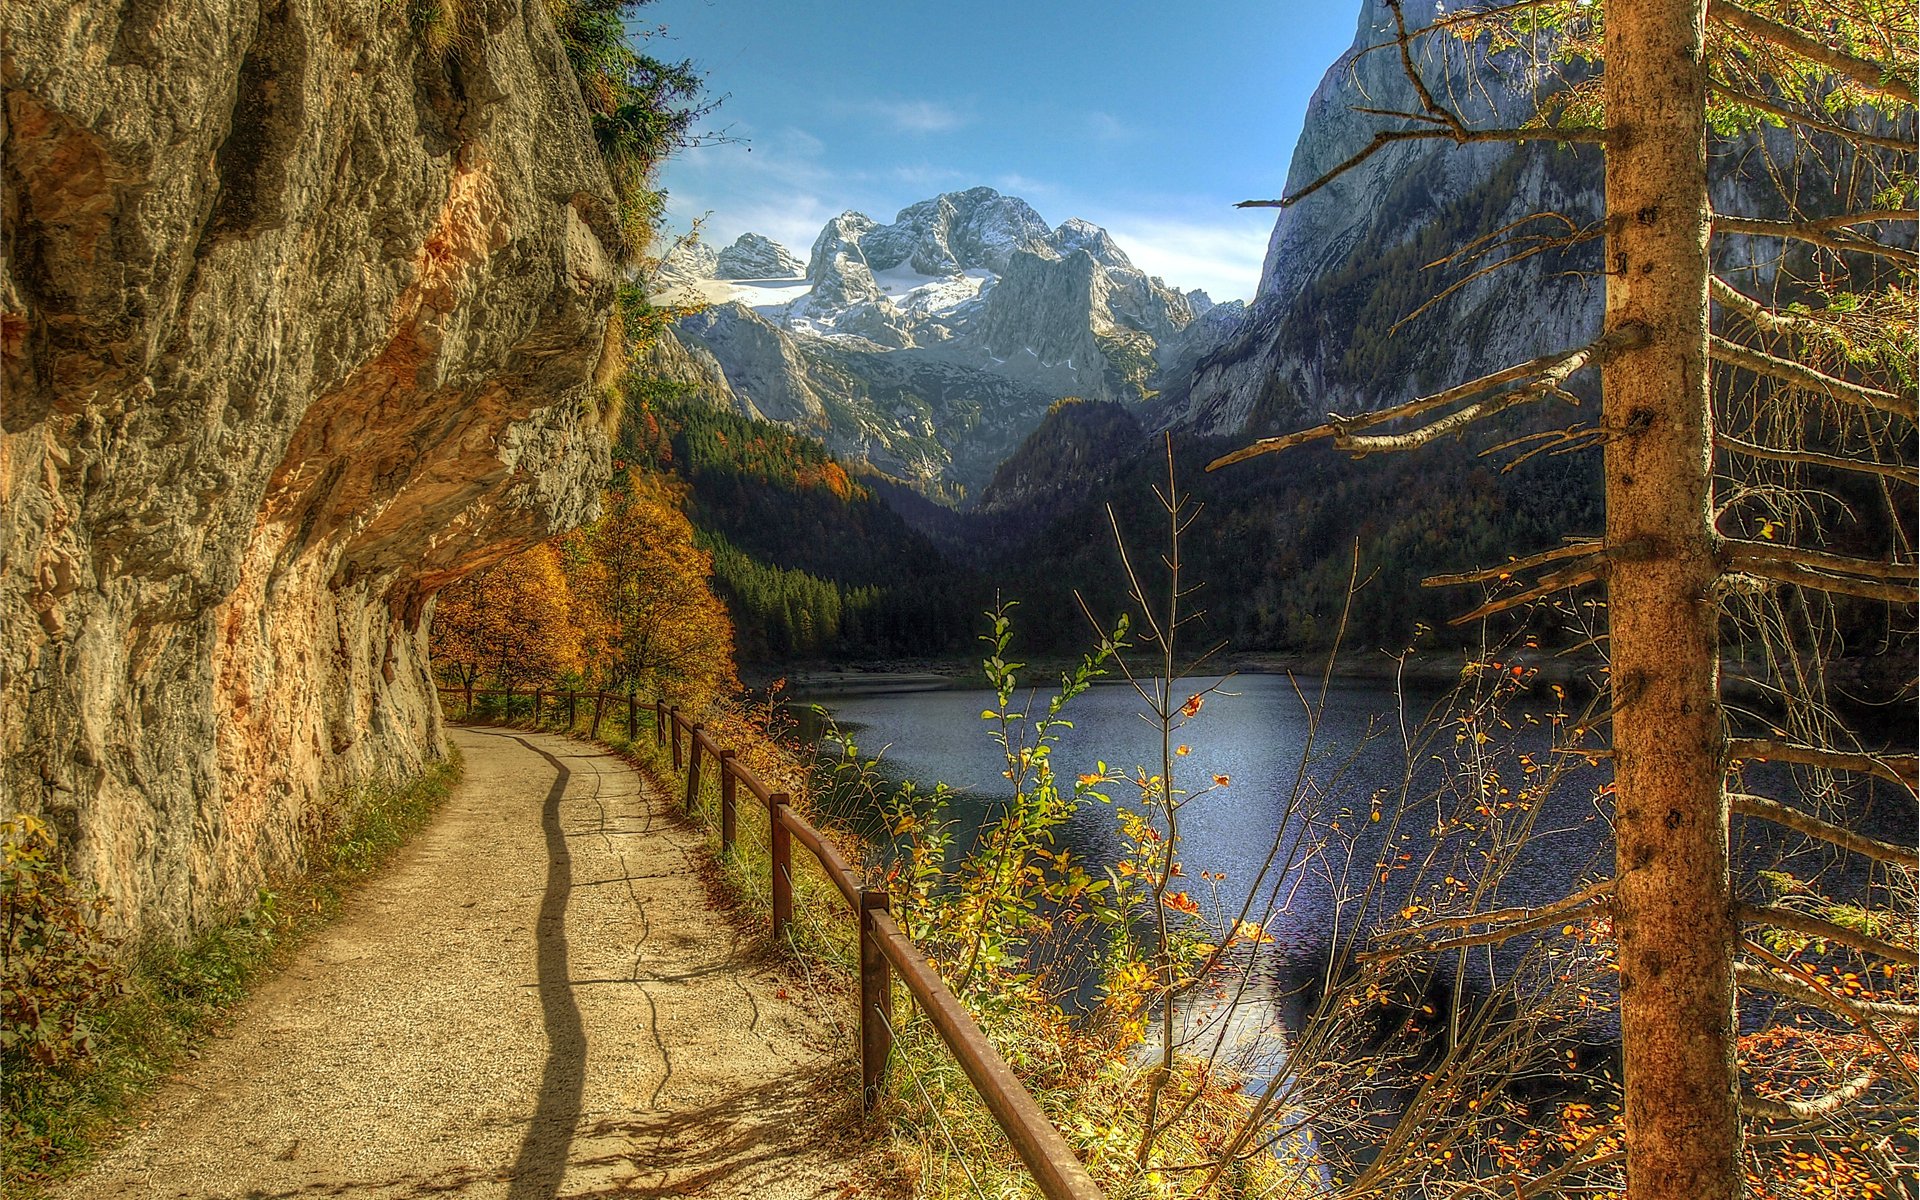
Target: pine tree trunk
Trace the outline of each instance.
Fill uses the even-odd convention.
[[[1704,0],[1617,0],[1606,7],[1606,118],[1615,135],[1607,154],[1606,326],[1609,333],[1637,324],[1649,335],[1643,347],[1613,356],[1603,367],[1607,538],[1617,555],[1609,586],[1617,845],[1615,923],[1619,951],[1628,1185],[1630,1200],[1733,1200],[1741,1194],[1732,964],[1736,933],[1728,878],[1728,812],[1723,797],[1724,734],[1718,696],[1716,549],[1710,514],[1711,423],[1707,361],[1708,203],[1705,130]]]

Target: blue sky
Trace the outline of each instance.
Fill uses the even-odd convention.
[[[657,58],[692,58],[724,102],[705,125],[739,140],[684,150],[662,172],[674,229],[708,213],[703,236],[719,248],[747,229],[776,238],[803,257],[822,224],[847,208],[887,221],[907,203],[982,183],[1026,199],[1052,224],[1076,215],[1107,227],[1141,267],[1180,287],[1204,287],[1218,300],[1252,296],[1273,212],[1231,208],[1238,200],[1279,194],[1307,100],[1327,68],[1352,40],[1360,2],[1292,3],[1275,0],[1074,3],[832,0],[805,4],[767,0],[658,0],[639,11],[635,31],[661,31],[646,46]]]

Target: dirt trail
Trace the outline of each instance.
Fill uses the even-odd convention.
[[[876,1151],[858,1139],[857,1073],[831,1021],[789,999],[779,968],[750,959],[739,935],[708,907],[698,873],[701,839],[669,816],[669,803],[620,761],[564,738],[509,730],[463,729],[451,733],[465,755],[466,779],[428,829],[244,1007],[202,1058],[154,1096],[124,1140],[59,1194],[69,1197],[559,1197],[676,1195],[780,1197],[851,1196],[878,1191]]]

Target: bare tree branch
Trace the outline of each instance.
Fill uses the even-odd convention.
[[[1844,752],[1769,739],[1735,738],[1727,742],[1727,754],[1730,760],[1760,759],[1875,776],[1905,786],[1910,792],[1920,785],[1920,759],[1913,755],[1875,755]]]
[[[1754,109],[1854,143],[1913,154],[1920,151],[1911,140],[1876,134],[1823,121],[1819,117],[1795,110],[1765,97],[1752,94],[1714,81],[1709,89],[1724,100]]]
[[[1774,21],[1728,0],[1710,0],[1708,8],[1709,18],[1825,66],[1867,90],[1913,104],[1917,103],[1915,88],[1910,82],[1894,76],[1889,66],[1853,55],[1823,42],[1798,29]]]
[[[1920,849],[1886,842],[1831,823],[1768,798],[1744,793],[1731,793],[1728,797],[1733,813],[1763,819],[1876,860],[1904,865],[1920,871]]]
[[[1332,437],[1342,449],[1355,432],[1402,419],[1418,416],[1518,380],[1529,380],[1522,390],[1533,390],[1543,380],[1552,380],[1556,386],[1582,367],[1601,361],[1610,353],[1644,344],[1648,333],[1639,325],[1627,325],[1585,346],[1542,356],[1483,376],[1439,393],[1387,409],[1351,416],[1329,415],[1327,423],[1284,435],[1262,439],[1213,460],[1206,469],[1212,471],[1261,455],[1291,448],[1315,440]]]
[[[1871,217],[1867,220],[1844,220],[1835,225],[1827,220],[1801,222],[1715,215],[1711,231],[1717,235],[1736,234],[1795,240],[1845,252],[1854,252],[1901,261],[1916,259],[1916,251],[1910,248],[1882,243],[1860,234],[1849,232],[1848,226],[1877,220],[1912,219],[1912,213]]]
[[[1524,557],[1511,559],[1504,565],[1455,574],[1431,576],[1420,581],[1422,587],[1443,587],[1499,580],[1547,563],[1575,557],[1583,557],[1602,552],[1605,548],[1603,542],[1596,538],[1578,540],[1565,545]]]
[[[1539,917],[1551,917],[1584,906],[1592,900],[1610,894],[1614,882],[1609,879],[1596,882],[1568,896],[1543,906],[1515,906],[1479,913],[1440,916],[1420,925],[1405,927],[1387,932],[1383,937],[1393,940],[1423,936],[1434,929],[1464,927],[1477,924],[1506,924],[1516,922],[1527,922]]]
[[[1741,346],[1718,335],[1710,337],[1710,354],[1714,360],[1823,393],[1837,400],[1845,400],[1912,420],[1916,417],[1917,404],[1914,397],[1895,394],[1837,378],[1790,360],[1778,358]]]
[[[1417,953],[1431,953],[1501,942],[1552,925],[1574,915],[1607,906],[1607,897],[1596,895],[1576,905],[1550,906],[1528,919],[1477,933],[1450,938],[1415,946],[1398,947],[1366,952],[1356,956],[1357,961],[1364,962],[1391,959]]]
[[[1910,581],[1920,578],[1920,564],[1861,558],[1772,543],[1729,539],[1724,544],[1729,565],[1744,567],[1754,563],[1783,562],[1792,563],[1831,573]]]
[[[1724,434],[1715,434],[1715,444],[1742,456],[1864,473],[1911,482],[1916,476],[1915,468],[1904,465],[1852,459],[1840,456],[1805,450],[1792,450],[1762,446]]]
[[[1867,1017],[1871,1015],[1903,1020],[1910,1023],[1920,1020],[1920,1006],[1890,1002],[1868,1001],[1840,997],[1827,990],[1818,988],[1795,976],[1754,964],[1736,961],[1734,968],[1736,981],[1743,986],[1788,996],[1863,1025],[1869,1024]]]
[[[1475,130],[1446,128],[1378,131],[1363,149],[1324,174],[1299,191],[1277,199],[1249,200],[1236,203],[1235,208],[1282,208],[1289,207],[1324,187],[1389,145],[1401,141],[1442,139],[1461,144],[1497,142],[1512,143],[1545,142],[1604,144],[1611,138],[1608,130],[1596,127],[1570,127],[1566,128],[1508,128]]]
[[[1605,578],[1609,571],[1611,561],[1604,560],[1595,564],[1578,566],[1542,576],[1535,585],[1521,592],[1491,600],[1469,612],[1450,619],[1448,624],[1457,626],[1507,611],[1560,591],[1567,590]]]
[[[1811,335],[1830,331],[1826,324],[1801,315],[1778,313],[1742,293],[1717,276],[1709,276],[1710,292],[1714,300],[1739,313],[1758,329],[1765,333]]]
[[[1920,604],[1920,590],[1910,584],[1888,582],[1826,572],[1781,558],[1756,559],[1746,563],[1735,579],[1750,581],[1757,579],[1801,587],[1834,594],[1904,605]]]
[[[1903,946],[1859,932],[1846,926],[1783,907],[1740,904],[1736,906],[1738,918],[1745,923],[1764,925],[1784,929],[1844,945],[1861,953],[1884,958],[1909,966],[1920,965],[1920,957],[1913,948]]]
[[[1860,1099],[1878,1078],[1878,1072],[1870,1070],[1860,1073],[1832,1091],[1812,1100],[1770,1100],[1743,1088],[1740,1100],[1742,1110],[1753,1115],[1777,1120],[1809,1120],[1826,1116]]]

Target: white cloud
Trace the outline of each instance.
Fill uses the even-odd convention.
[[[922,135],[951,132],[972,124],[972,116],[951,104],[924,98],[868,97],[851,101],[844,100],[827,102],[826,113],[831,116],[847,117],[899,133]]]
[[[1152,213],[1085,213],[1079,214],[1105,227],[1138,267],[1180,289],[1203,288],[1214,300],[1251,299],[1257,286],[1271,228],[1271,216],[1254,213],[1229,213],[1214,222]]]

